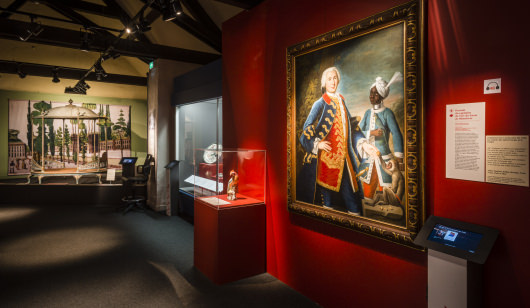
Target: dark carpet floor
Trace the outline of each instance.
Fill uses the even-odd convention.
[[[179,217],[170,217],[152,212],[129,212],[125,216],[112,207],[80,205],[31,206],[13,205],[0,205],[0,307],[205,307],[320,307],[267,273],[220,286],[213,284],[193,266],[193,226]]]

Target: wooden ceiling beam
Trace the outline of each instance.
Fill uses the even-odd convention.
[[[238,7],[242,9],[249,10],[263,1],[261,0],[217,0],[215,1],[219,2],[233,6]]]
[[[222,43],[221,35],[217,35],[212,33],[203,25],[184,13],[183,13],[176,18],[172,20],[173,23],[186,31],[194,36],[201,41],[205,43],[216,51],[221,52],[222,48],[221,49]],[[160,5],[155,1],[150,7],[162,13],[163,10]],[[143,4],[147,2],[146,0],[142,0]]]
[[[113,50],[124,56],[139,57],[154,59],[160,58],[184,62],[204,65],[218,59],[221,55],[185,49],[155,44],[147,44],[126,39],[106,38],[95,36],[90,45],[90,50],[100,52],[105,51],[110,45],[115,46]],[[43,31],[37,36],[30,37],[27,42],[37,43],[61,47],[79,49],[83,40],[80,32],[66,29],[42,25]],[[19,41],[19,33],[25,33],[30,26],[30,23],[14,20],[0,19],[0,38],[9,39]]]
[[[19,9],[27,0],[15,0],[14,2],[9,5],[6,9],[10,11],[15,11]],[[0,18],[8,18],[14,13],[8,12],[4,12],[0,13]]]
[[[53,77],[53,73],[56,68],[58,77],[59,78],[78,80],[82,78],[86,73],[87,69],[76,68],[57,66],[29,63],[18,62],[5,60],[0,60],[0,73],[11,74],[18,74],[19,70],[29,76],[48,77],[50,78],[50,82]],[[106,77],[101,77],[101,80],[97,80],[96,74],[92,72],[84,79],[87,81],[91,81],[108,83],[141,86],[147,86],[147,77],[133,76],[129,75],[113,74],[108,73]]]
[[[119,11],[117,12],[108,6],[104,6],[84,1],[60,0],[57,2],[62,2],[66,6],[77,11],[79,11],[104,17],[116,19],[120,19]]]
[[[196,0],[181,0],[188,10],[196,20],[200,22],[209,32],[216,36],[222,36],[221,30],[218,27],[206,12],[199,2]]]
[[[86,28],[94,27],[93,31],[99,33],[106,36],[116,37],[108,31],[100,29],[98,25],[82,15],[76,12],[71,8],[69,7],[70,3],[68,3],[58,0],[46,0],[41,2],[42,3],[59,13],[68,18],[82,25]]]
[[[124,27],[132,27],[134,26],[131,18],[127,12],[114,0],[103,0],[106,5],[114,11],[120,16],[120,20]],[[151,41],[142,33],[138,31],[133,34],[139,41],[146,43],[151,43]]]

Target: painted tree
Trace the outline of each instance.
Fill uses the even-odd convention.
[[[37,135],[34,139],[34,151],[41,155],[45,155],[48,151],[49,137],[46,132],[46,126],[50,124],[49,122],[54,120],[48,119],[44,120],[37,118],[33,118],[42,115],[42,113],[50,109],[51,109],[51,104],[45,102],[44,100],[34,104],[32,108],[36,109],[32,111],[31,116],[33,119],[32,123],[37,126]],[[44,150],[42,147],[43,139],[44,137]],[[42,126],[44,122],[44,126]]]
[[[112,138],[112,126],[113,124],[111,120],[110,110],[110,106],[108,105],[106,105],[106,111],[105,115],[107,119],[106,124],[105,123],[106,127],[107,140],[111,140]]]
[[[120,114],[118,120],[112,127],[113,131],[115,131],[117,136],[117,139],[119,139],[120,143],[121,156],[123,157],[123,143],[122,141],[127,129],[127,124],[124,117],[123,111],[124,110],[120,109]]]
[[[33,136],[32,132],[32,128],[31,109],[31,104],[30,100],[28,100],[27,111],[27,142],[29,146],[33,149],[32,140],[32,136]]]
[[[59,127],[56,132],[55,135],[55,143],[59,145],[59,157],[61,162],[63,162],[63,156],[64,158],[63,152],[64,154],[63,143],[63,132],[61,127]]]
[[[67,159],[68,162],[70,158],[70,153],[69,146],[71,143],[71,136],[68,127],[69,126],[65,126],[64,133],[64,143]]]
[[[73,151],[73,161],[76,165],[77,164],[78,156],[77,151]]]
[[[86,125],[82,120],[79,126],[79,144],[82,160],[83,158],[83,163],[86,163],[86,157],[88,142],[88,136],[87,132]]]
[[[127,126],[126,135],[128,138],[132,138],[131,129],[131,107],[133,106],[129,106],[129,112],[128,114],[129,116],[127,120]]]
[[[48,139],[49,143],[49,147],[51,156],[54,157],[55,155],[55,146],[56,142],[55,139],[54,120],[53,119],[49,119],[45,121],[49,127]]]

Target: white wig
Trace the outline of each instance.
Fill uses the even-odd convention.
[[[340,78],[340,73],[336,67],[330,67],[323,71],[321,81],[321,85],[322,89],[325,89],[326,85],[326,78],[328,73],[332,71],[335,71],[337,75],[338,79],[339,84],[340,83],[341,77]]]

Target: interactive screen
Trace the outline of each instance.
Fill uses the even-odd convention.
[[[120,160],[119,164],[135,164],[137,160],[137,157],[124,157]]]
[[[416,245],[481,264],[485,263],[488,256],[499,233],[496,229],[442,217],[434,216],[430,216],[414,240]]]
[[[453,228],[440,224],[436,224],[429,235],[428,240],[436,242],[443,244],[447,246],[453,247],[473,253],[475,252],[483,236],[482,234],[464,230]]]

